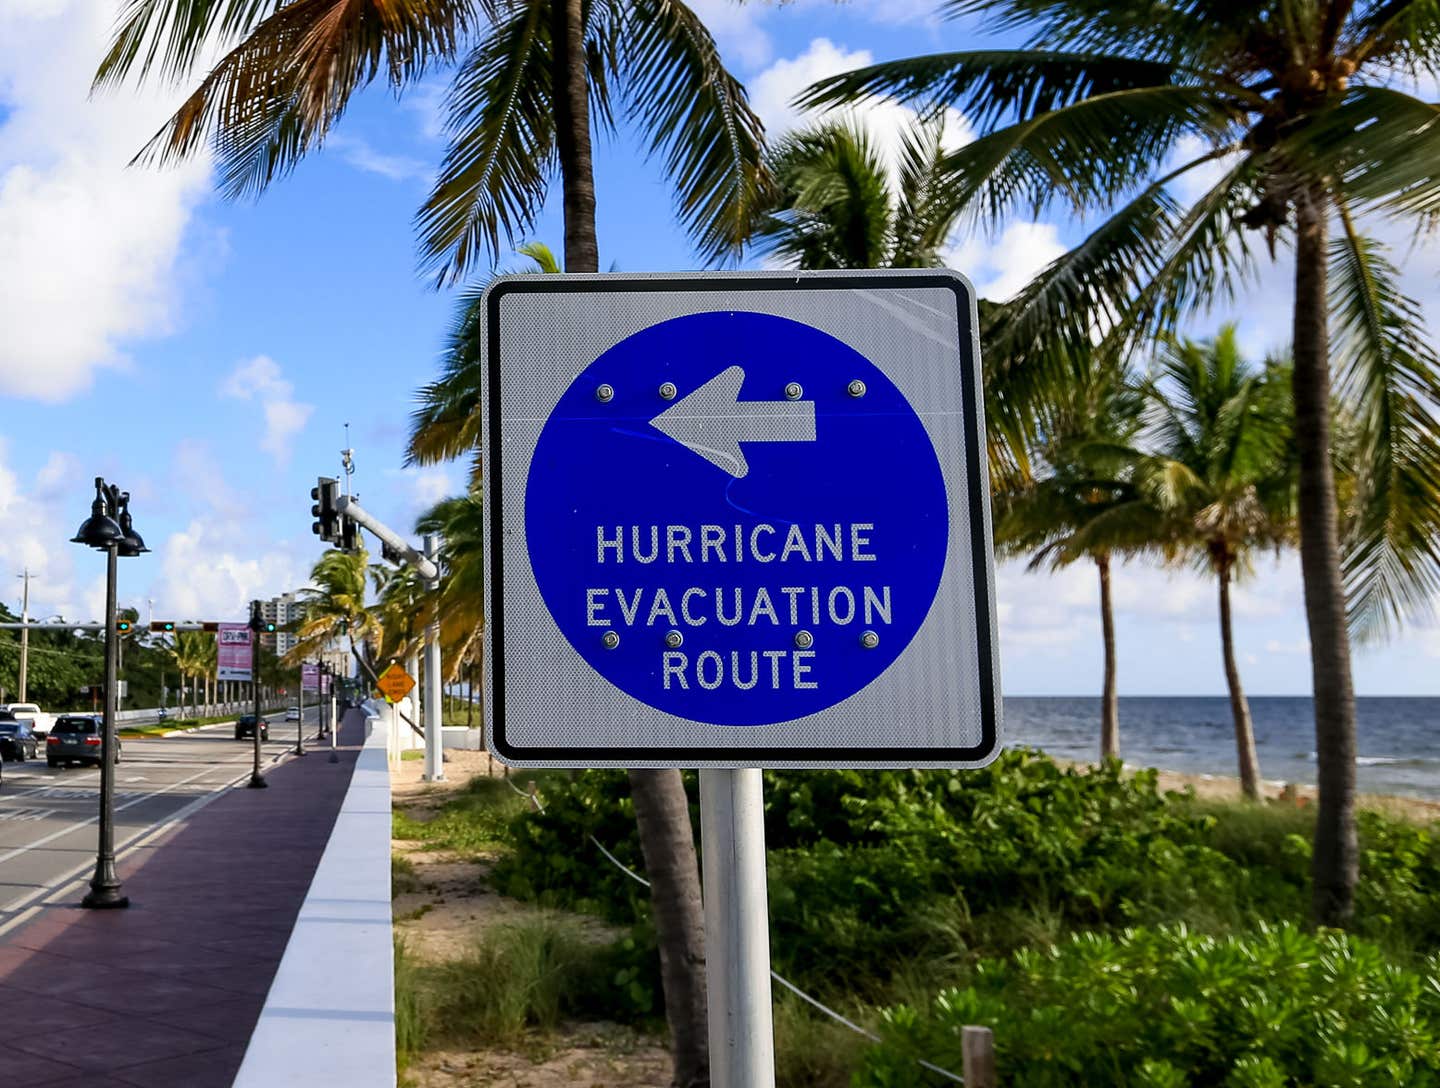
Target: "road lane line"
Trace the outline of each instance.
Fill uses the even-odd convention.
[[[251,772],[246,770],[152,824],[138,830],[129,838],[116,847],[116,861],[135,849],[142,849],[173,824],[188,817],[248,779]],[[77,887],[86,881],[81,874],[94,869],[94,860],[87,860],[34,891],[23,896],[0,908],[0,914],[18,913],[0,924],[0,936],[35,915],[43,904],[34,901],[49,896],[58,896],[73,886]],[[98,822],[98,816],[67,828],[66,832]],[[210,765],[211,769],[220,769],[226,764],[241,762],[238,757]],[[186,783],[178,782],[161,791],[146,795],[146,800]],[[271,765],[279,762],[288,752],[273,754],[269,761]],[[6,856],[0,856],[1,863]]]
[[[69,825],[27,845],[14,848],[4,853],[0,853],[0,864],[45,845],[74,831],[98,822],[99,813],[85,820]],[[207,765],[206,769],[155,791],[146,793],[123,804],[115,806],[114,813],[119,813],[153,798],[161,796],[221,768],[226,763],[237,762],[234,760],[229,760]]]

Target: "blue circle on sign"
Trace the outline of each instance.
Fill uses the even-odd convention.
[[[801,322],[753,312],[713,312],[674,318],[635,333],[600,355],[567,389],[542,427],[527,479],[525,527],[530,562],[541,594],[560,631],[588,664],[622,691],[657,710],[699,722],[743,727],[789,721],[823,711],[863,689],[893,664],[923,625],[942,578],[950,529],[945,484],[930,437],[910,403],[882,371],[844,342]]]

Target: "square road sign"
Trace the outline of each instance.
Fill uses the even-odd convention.
[[[534,766],[975,766],[989,761],[999,749],[1001,726],[985,438],[973,288],[960,275],[927,270],[912,272],[507,277],[485,293],[484,500],[487,513],[487,733],[492,749],[508,762]]]

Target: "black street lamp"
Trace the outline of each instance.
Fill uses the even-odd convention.
[[[118,685],[117,556],[135,557],[149,550],[134,529],[128,506],[130,494],[96,476],[95,481],[96,494],[91,513],[71,541],[105,551],[107,556],[105,667],[105,693],[101,745],[101,783],[99,805],[99,837],[95,871],[81,906],[86,908],[113,909],[129,907],[129,898],[123,895],[115,867],[114,836],[114,772],[116,736],[116,696]]]
[[[260,636],[265,627],[262,612],[262,606],[260,600],[252,600],[249,626],[251,630],[252,648],[252,685],[254,697],[254,730],[252,775],[247,784],[248,789],[268,788],[268,783],[261,774],[261,707],[262,701],[260,679]]]

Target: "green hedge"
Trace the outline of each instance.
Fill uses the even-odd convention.
[[[1172,927],[1074,935],[1051,948],[1022,951],[1007,959],[983,961],[974,966],[968,985],[944,990],[923,1012],[902,1004],[884,1011],[881,1044],[867,1053],[854,1088],[907,1088],[948,1083],[916,1065],[917,1056],[955,1071],[961,1068],[960,1036],[963,1025],[987,1025],[994,1031],[999,1083],[1034,1088],[1211,1088],[1432,1088],[1440,1084],[1440,958],[1432,957],[1416,969],[1395,966],[1374,945],[1332,931],[1312,936],[1289,924],[1261,927],[1252,935],[1215,938]]]

